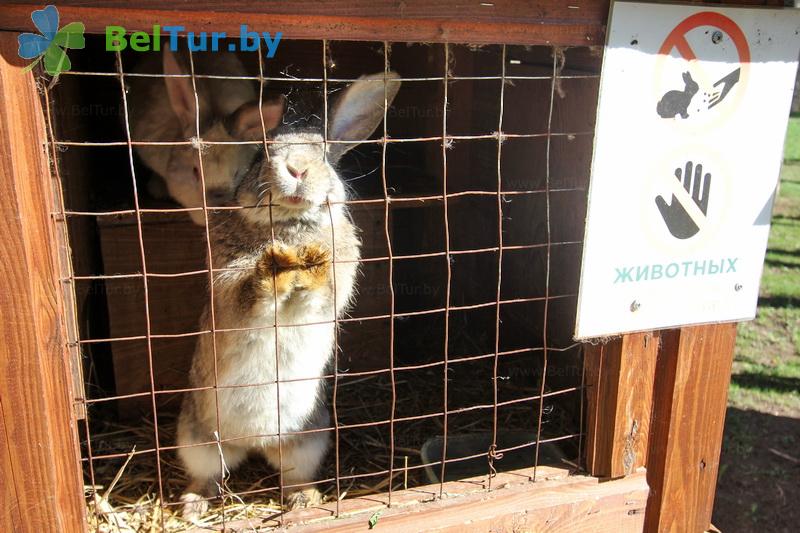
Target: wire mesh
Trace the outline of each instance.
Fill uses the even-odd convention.
[[[258,55],[258,73],[251,76],[222,76],[196,72],[193,55],[189,53],[189,75],[144,74],[125,70],[126,57],[117,52],[115,72],[72,71],[64,74],[64,79],[115,78],[119,84],[124,140],[78,140],[60,137],[55,108],[63,96],[48,88],[45,97],[48,115],[49,145],[59,183],[60,209],[54,216],[64,240],[71,244],[86,237],[70,230],[70,221],[85,218],[93,221],[131,217],[135,224],[140,269],[129,273],[106,272],[92,273],[77,272],[71,263],[64,268],[62,282],[76,291],[79,283],[141,282],[144,307],[144,333],[125,335],[86,335],[92,328],[69,332],[69,348],[90,352],[94,347],[143,342],[145,346],[148,390],[126,393],[113,390],[93,395],[88,383],[93,370],[87,373],[87,394],[75,400],[87,413],[82,425],[82,460],[85,466],[88,501],[97,518],[108,514],[119,520],[117,508],[98,505],[98,497],[105,487],[105,499],[120,479],[105,485],[111,467],[141,459],[154,465],[148,487],[155,496],[146,500],[118,500],[119,509],[157,509],[153,519],[163,531],[173,527],[182,488],[167,478],[178,470],[169,458],[180,446],[164,442],[159,432],[163,418],[162,400],[203,391],[214,391],[217,429],[214,439],[190,445],[222,447],[253,437],[272,437],[278,442],[279,473],[233,491],[226,486],[230,475],[223,454],[219,453],[219,492],[209,498],[215,509],[215,520],[223,529],[242,516],[240,510],[246,498],[278,493],[273,516],[283,526],[285,514],[280,511],[293,489],[327,485],[327,504],[333,508],[332,517],[341,515],[340,503],[353,493],[357,483],[369,483],[373,493],[386,493],[386,506],[393,505],[393,493],[408,486],[409,475],[421,483],[435,477],[438,497],[445,497],[451,468],[475,459],[484,459],[483,479],[486,490],[492,490],[492,481],[507,454],[524,449],[529,455],[535,482],[543,453],[542,446],[554,443],[574,443],[579,458],[582,445],[583,389],[583,370],[562,380],[552,389],[547,375],[562,355],[579,353],[580,346],[571,342],[556,343],[551,340],[554,322],[552,306],[563,302],[568,310],[573,307],[578,287],[559,283],[559,290],[553,290],[553,280],[564,275],[553,269],[552,255],[559,249],[581,250],[582,238],[561,238],[553,219],[553,200],[585,195],[584,184],[553,185],[554,140],[592,139],[592,128],[557,130],[553,127],[557,103],[563,99],[561,84],[569,80],[597,82],[598,72],[564,74],[564,50],[546,48],[549,59],[546,75],[509,74],[511,47],[503,45],[496,50],[501,70],[495,75],[461,75],[454,70],[455,45],[442,45],[441,76],[432,76],[403,72],[399,81],[404,84],[441,83],[442,98],[439,103],[441,132],[408,137],[391,135],[389,125],[392,119],[386,80],[394,66],[392,62],[393,42],[379,42],[384,74],[383,122],[378,135],[357,144],[379,148],[379,194],[375,197],[351,197],[341,202],[327,200],[326,207],[331,217],[331,241],[335,243],[333,208],[338,203],[350,208],[373,207],[381,214],[377,231],[385,241],[384,252],[363,257],[356,261],[363,268],[368,264],[386,265],[387,311],[357,316],[336,314],[327,321],[299,321],[279,324],[277,312],[272,323],[241,327],[220,327],[215,316],[215,277],[241,268],[214,264],[213,215],[260,208],[260,205],[211,205],[205,193],[200,206],[147,207],[141,204],[141,168],[134,153],[137,146],[179,147],[190,146],[198,153],[200,186],[206,191],[205,149],[215,146],[252,145],[269,157],[268,146],[274,142],[262,118],[262,139],[254,141],[216,141],[203,139],[198,84],[210,79],[240,80],[258,84],[258,105],[264,102],[265,87],[270,83],[321,84],[323,145],[346,143],[328,138],[331,86],[356,82],[356,77],[331,76],[334,42],[321,41],[321,77],[268,76],[262,55]],[[127,81],[132,78],[159,80],[172,77],[191,79],[196,111],[195,140],[143,141],[132,138]],[[132,207],[71,208],[70,178],[58,172],[65,149],[107,149],[124,148],[131,179]],[[175,272],[160,272],[149,269],[145,230],[148,215],[182,215],[201,212],[205,223],[201,232],[207,266]],[[265,330],[274,330],[276,381],[229,384],[217,383],[217,336],[229,333]],[[209,315],[209,327],[170,333],[154,331],[151,321],[154,280],[173,281],[193,277],[206,277],[209,289],[206,302]],[[229,389],[270,386],[276,386],[278,430],[275,434],[224,437],[220,423],[219,393]],[[214,352],[214,381],[206,386],[161,386],[156,378],[154,342],[198,339],[209,335]],[[281,378],[279,329],[306,327],[333,323],[335,339],[331,367],[322,375],[306,378]],[[439,144],[441,175],[441,191],[422,194],[396,194],[388,173],[390,147],[430,142]],[[331,425],[291,432],[282,429],[280,418],[281,385],[303,381],[331,383]],[[453,107],[449,92],[454,83],[497,82],[498,110],[494,132],[448,134]],[[420,260],[442,260],[444,264],[444,303],[413,310],[398,310],[397,265]],[[322,432],[333,434],[333,446],[328,462],[334,467],[324,468],[312,483],[290,484],[284,482],[284,440]],[[454,191],[452,187],[462,176],[448,176],[448,163],[454,143],[471,143],[486,141],[495,144],[493,191],[468,187]],[[418,206],[440,205],[441,218],[437,222],[444,234],[441,249],[405,253],[397,250],[395,242],[404,229],[393,220],[400,208]],[[521,100],[511,99],[506,88],[535,81],[548,83],[546,131],[522,133],[504,130],[504,118]],[[476,302],[454,303],[454,261],[487,254],[495,256],[496,283],[491,284],[494,297]],[[544,162],[528,157],[526,164],[544,166],[544,185],[507,189],[503,166],[504,144],[514,140],[544,140],[545,148]],[[386,349],[378,368],[358,370],[342,369],[341,335],[359,336],[358,327],[368,323],[386,324]],[[470,243],[470,236],[461,236],[462,227],[452,225],[450,204],[465,199],[488,199],[492,207],[479,214],[496,219],[495,243]],[[148,400],[149,414],[138,423],[151,435],[136,442],[105,442],[110,432],[101,430],[113,416],[108,405],[130,400]],[[504,317],[513,325],[505,310],[516,304],[541,304],[540,342],[516,347],[503,347]],[[491,313],[493,325],[486,349],[453,355],[454,317],[482,311]],[[536,280],[542,295],[507,294],[510,279],[504,259],[514,252],[543,253],[543,274]],[[414,319],[440,320],[444,321],[442,333],[431,342],[429,353],[398,361],[396,350],[406,329],[399,333],[397,325]],[[385,378],[389,381],[380,383],[387,399],[386,416],[364,417],[342,416],[342,403],[360,383]],[[346,451],[353,441],[346,436],[351,430],[388,430],[388,441],[384,443],[385,462],[362,459],[368,466],[358,473]],[[536,381],[530,385],[533,392],[502,400],[503,365],[514,357],[534,357],[540,366],[517,369]],[[425,423],[427,428],[437,427],[439,459],[408,464],[408,453],[420,453],[419,448],[409,445],[403,429],[414,423]],[[440,372],[436,392],[438,408],[417,412],[408,410],[408,382],[426,372]],[[460,436],[470,435],[470,423],[461,423],[462,415],[478,417],[478,413],[491,413],[490,422],[485,428],[490,438],[487,449],[455,456],[449,451]],[[543,429],[551,403],[577,394],[578,426],[546,435]],[[452,374],[459,366],[488,364],[483,375],[472,376],[468,389],[487,387],[491,394],[489,401],[467,399],[462,386],[454,386]],[[519,407],[527,413],[527,427],[516,427],[533,433],[523,441],[501,446],[500,437],[509,419],[520,425],[518,413],[501,418],[505,409]],[[515,243],[508,228],[529,225],[534,218],[544,224],[544,242]],[[543,197],[544,212],[529,212],[529,218],[509,217],[508,202],[530,197]],[[333,266],[353,261],[336,257],[334,245]],[[333,267],[334,309],[338,309],[336,299],[336,271]],[[452,239],[458,234],[458,242],[466,240],[468,247],[453,246]],[[78,307],[67,311],[90,321]],[[266,203],[272,221],[273,202]],[[423,381],[417,394],[426,395]],[[578,207],[575,216],[581,220],[584,216]],[[474,101],[490,97],[473,94]],[[558,320],[563,320],[565,312],[558,312]],[[484,276],[477,269],[472,276]],[[275,240],[273,223],[270,239]],[[559,158],[571,157],[562,151]]]

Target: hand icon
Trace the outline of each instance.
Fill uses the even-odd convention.
[[[722,88],[718,91],[712,94],[710,99],[708,108],[710,109],[720,103],[728,94],[735,84],[740,81],[740,73],[741,69],[739,67],[712,85],[716,88],[722,84]]]
[[[657,206],[671,234],[678,239],[687,239],[698,233],[700,229],[676,196],[673,193],[671,203],[667,203],[663,196],[659,195],[655,200]],[[675,171],[675,176],[689,194],[703,215],[707,215],[711,178],[710,172],[703,175],[702,163],[696,166],[693,173],[693,163],[688,161],[684,170],[678,167]]]

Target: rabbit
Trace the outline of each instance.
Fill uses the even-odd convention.
[[[213,282],[214,319],[217,330],[215,348],[210,334],[199,338],[189,375],[191,388],[208,387],[216,384],[219,388],[188,392],[181,407],[177,433],[178,454],[191,480],[182,497],[184,518],[194,520],[208,508],[207,499],[221,479],[220,450],[227,469],[233,469],[253,450],[263,456],[277,470],[282,465],[282,483],[288,492],[287,507],[291,509],[321,502],[321,495],[312,483],[330,444],[327,430],[290,436],[285,434],[329,427],[330,422],[321,378],[334,352],[335,318],[342,315],[353,298],[360,254],[360,239],[345,206],[346,190],[334,167],[344,153],[369,137],[384,118],[384,102],[391,103],[401,84],[394,72],[365,75],[346,88],[333,106],[327,134],[330,140],[350,143],[329,143],[326,150],[320,129],[297,131],[295,125],[279,127],[266,150],[244,174],[235,191],[235,203],[245,209],[227,210],[209,225],[214,268],[220,269]],[[210,311],[207,307],[202,318],[203,330],[211,330]],[[217,430],[222,444],[198,445],[215,441]],[[281,432],[280,455],[277,433]],[[279,324],[277,341],[274,324]]]
[[[692,78],[690,72],[687,71],[682,74],[683,79],[685,83],[685,87],[683,91],[672,90],[665,93],[657,105],[657,113],[663,118],[673,118],[677,113],[684,119],[689,117],[688,112],[688,108],[692,99],[699,89],[699,85]]]
[[[163,84],[154,78],[131,77],[129,83],[131,136],[133,141],[171,141],[188,140],[197,136],[195,95],[191,78],[163,78]],[[262,136],[262,125],[250,115],[251,123],[244,123],[233,118],[237,110],[258,98],[253,82],[243,80],[196,78],[200,115],[201,139],[208,141],[236,141],[259,140]],[[148,184],[149,190],[154,197],[164,197],[164,186],[169,195],[183,207],[203,207],[199,151],[190,145],[168,146],[151,146],[135,145],[136,151],[143,162],[164,180],[162,184],[155,176]],[[222,203],[232,194],[232,186],[237,169],[246,168],[259,149],[254,145],[206,145],[203,149],[203,175],[210,206]],[[220,76],[245,76],[245,68],[234,54],[217,53],[212,55],[195,55],[196,66]],[[161,55],[163,74],[183,75],[188,73],[173,52],[166,50]],[[273,113],[264,117],[266,130],[270,130],[278,125],[282,111],[277,113],[276,98],[268,98],[264,109]],[[203,226],[206,218],[202,211],[188,211],[192,221]],[[137,67],[138,72],[155,70],[154,59],[148,59]]]

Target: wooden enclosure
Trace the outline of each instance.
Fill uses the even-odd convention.
[[[157,396],[156,390],[182,390],[195,339],[178,334],[195,328],[202,307],[207,277],[172,278],[151,296],[149,316],[140,312],[144,295],[129,275],[142,270],[138,230],[148,251],[148,270],[175,273],[206,269],[203,230],[183,217],[135,212],[68,224],[63,202],[79,212],[96,184],[87,182],[63,191],[60,169],[81,177],[94,162],[79,156],[67,164],[56,148],[43,87],[17,55],[17,34],[31,30],[30,12],[40,4],[19,1],[0,9],[0,221],[6,241],[0,263],[0,312],[5,336],[0,355],[0,490],[5,504],[0,519],[3,531],[84,531],[88,528],[82,457],[89,377],[79,341],[85,309],[106,308],[109,337],[134,339],[111,344],[106,361],[114,378],[120,416],[134,417],[138,407],[170,410],[169,395]],[[544,329],[526,328],[526,320],[541,320],[537,310],[502,317],[513,333],[506,348],[492,338],[495,364],[500,351],[514,352],[513,339],[544,336],[543,370],[582,361],[581,376],[553,376],[549,385],[578,394],[566,413],[579,421],[579,465],[538,464],[533,467],[391,491],[366,495],[266,519],[257,526],[297,525],[302,530],[367,530],[370,516],[379,516],[379,530],[506,531],[706,531],[710,527],[736,327],[729,323],[632,334],[559,352],[547,346],[571,334],[570,305],[544,305]],[[285,39],[492,45],[518,45],[516,59],[552,70],[564,48],[570,53],[564,78],[509,92],[507,106],[530,100],[550,102],[547,129],[547,173],[531,177],[525,167],[530,148],[496,137],[495,144],[508,143],[508,160],[497,172],[543,182],[547,201],[546,273],[555,272],[566,298],[577,288],[601,47],[608,10],[607,1],[408,2],[168,2],[147,0],[136,4],[108,1],[59,3],[62,22],[83,21],[88,33],[102,34],[106,25],[124,25],[128,31],[149,31],[153,24],[180,24],[193,31],[212,28],[235,36],[242,20],[254,28],[282,31]],[[390,241],[408,256],[444,249],[450,261],[450,234],[425,232],[443,218],[440,208],[416,197],[390,212],[387,199],[353,207],[354,217],[364,235],[364,258],[392,257]],[[412,314],[441,304],[418,290],[396,296],[377,289],[360,299],[343,329],[359,329],[363,335],[344,337],[341,367],[368,373],[382,364],[377,356],[357,358],[347,354],[379,354],[386,350],[389,322],[365,319],[400,309]],[[452,224],[472,231],[471,246],[488,246],[504,225],[474,217],[480,211],[468,196],[447,198]],[[463,107],[450,128],[498,132],[497,124],[480,124],[481,108],[495,106],[468,86],[456,89]],[[470,153],[450,156],[449,179],[467,191],[483,186],[470,181],[481,157]],[[391,260],[365,266],[363,287],[394,272],[389,283],[411,281],[424,270],[396,268]],[[98,290],[78,279],[97,264],[122,276]],[[526,287],[526,267],[502,271],[504,287],[513,298]],[[441,189],[440,178],[422,175],[406,184],[410,197],[433,195],[426,178]],[[145,322],[154,330],[175,337],[153,340],[152,369],[141,338]],[[449,269],[430,269],[429,287],[452,287]],[[436,141],[413,155],[421,161],[435,161],[444,147]],[[535,110],[508,117],[506,129],[536,119]],[[398,53],[400,67],[416,63],[413,52]],[[500,301],[499,280],[489,280],[491,298]],[[730,3],[779,6],[783,2],[754,0]],[[79,88],[65,83],[57,89],[75,98]],[[476,260],[463,259],[472,273],[485,268]],[[439,98],[426,88],[407,98]],[[97,249],[73,236],[92,233]],[[518,234],[529,238],[538,228],[521,225]],[[464,64],[482,68],[463,47]],[[537,205],[524,205],[511,214],[519,218]],[[341,53],[358,65],[366,55]],[[227,527],[254,527],[250,521],[233,521]],[[484,323],[472,321],[464,329],[481,329]],[[564,251],[551,253],[554,244],[567,244]],[[560,105],[556,92],[572,95]],[[500,203],[500,189],[486,201]],[[429,69],[444,68],[448,55]],[[174,241],[193,243],[187,247],[175,248]],[[473,291],[466,281],[458,293]],[[403,237],[408,227],[420,235]],[[421,120],[443,121],[434,114]],[[406,352],[421,351],[411,342]],[[565,135],[551,142],[552,132]]]

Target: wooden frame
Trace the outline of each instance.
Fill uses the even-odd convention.
[[[382,510],[379,519],[379,530],[398,533],[419,529],[422,520],[426,531],[452,532],[471,531],[541,531],[546,525],[547,531],[580,532],[612,531],[619,532],[637,532],[642,530],[648,491],[644,470],[640,470],[622,479],[603,483],[596,478],[572,475],[565,469],[540,467],[536,474],[538,480],[535,490],[531,490],[530,478],[534,475],[534,468],[499,474],[493,480],[493,486],[498,487],[490,493],[485,490],[485,477],[445,483],[447,498],[436,501],[440,485],[410,489],[393,493],[393,507],[386,509],[384,496],[370,496],[347,501],[336,522],[325,521],[314,524],[312,515],[296,517],[308,524],[302,530],[310,532],[323,531],[348,532],[363,531],[370,515],[377,510]],[[329,518],[333,511],[329,511],[323,518]]]
[[[657,362],[652,419],[649,447],[648,480],[651,490],[646,519],[646,531],[704,531],[710,528],[718,470],[724,423],[736,335],[736,324],[720,324],[671,330],[662,334],[662,348]]]
[[[648,441],[652,411],[653,390],[660,336],[657,332],[626,335],[603,344],[587,346],[585,350],[585,363],[588,406],[587,421],[587,469],[595,477],[616,478],[628,475],[647,465]]]
[[[628,334],[602,345],[587,346],[585,360],[589,406],[587,429],[587,467],[593,475],[606,479],[629,475],[638,466],[646,466],[650,491],[644,530],[649,532],[664,531],[707,531],[711,526],[711,521],[736,330],[735,323],[689,327],[653,333]]]
[[[75,418],[72,411],[69,358],[66,347],[54,225],[50,219],[53,209],[52,180],[44,142],[46,138],[43,112],[33,76],[21,74],[22,61],[17,58],[17,36],[3,31],[0,35],[0,197],[0,229],[4,242],[0,250],[0,325],[4,342],[0,343],[0,469],[2,473],[2,529],[6,531],[80,531],[84,529],[83,487]]]
[[[66,0],[58,5],[63,20],[81,20],[89,33],[102,33],[107,24],[122,25],[130,31],[149,31],[153,24],[186,26],[187,31],[206,29],[213,20],[216,29],[233,35],[238,33],[240,21],[245,21],[252,27],[271,28],[295,39],[344,38],[351,40],[394,40],[428,42],[465,42],[477,44],[530,44],[575,46],[602,45],[610,0],[573,0],[566,2],[553,0],[476,2],[409,0],[398,2],[391,0],[359,0],[344,2],[336,0],[304,0],[288,2],[277,0],[255,2],[241,1],[225,2],[225,12],[232,14],[221,19],[215,15],[219,2],[207,0],[188,3],[175,1],[145,0],[137,2],[134,9],[129,2],[121,0],[78,1]],[[30,14],[34,6],[41,6],[34,0],[23,0],[8,4],[0,14],[0,27],[10,30],[27,31],[30,27]],[[733,0],[727,3],[755,5],[784,5],[776,0]]]
[[[525,482],[423,506],[394,508],[386,512],[381,529],[403,531],[415,520],[436,520],[443,530],[457,530],[467,522],[481,530],[516,530],[520,528],[591,531],[624,525],[624,531],[704,531],[710,525],[736,325],[725,324],[625,335],[604,345],[588,346],[585,361],[588,397],[587,464],[592,475],[610,482],[581,478],[540,483],[533,492]],[[52,177],[42,142],[46,138],[40,102],[32,74],[23,75],[16,51],[16,33],[0,32],[0,227],[5,243],[0,252],[0,316],[4,337],[0,353],[0,489],[4,504],[0,521],[3,531],[80,531],[86,529],[75,416],[71,407],[71,380],[57,264],[57,241],[49,215],[53,212]],[[576,0],[569,4],[548,0],[524,3],[511,0],[465,6],[455,1],[433,3],[423,0],[334,2],[330,1],[228,3],[226,19],[277,29],[292,38],[343,38],[358,40],[391,40],[399,36],[408,41],[570,45],[602,45],[608,6],[607,0]],[[106,24],[123,25],[130,30],[147,30],[155,23],[185,25],[190,31],[220,20],[213,2],[164,2],[144,0],[134,8],[121,1],[78,2],[69,0],[58,3],[63,21],[83,20],[89,32],[101,32]],[[0,9],[0,29],[30,32],[30,11],[41,2],[21,1]],[[646,466],[650,492],[646,515],[622,504],[640,501],[648,491],[640,468]],[[338,523],[342,530],[365,529],[366,521],[361,514]],[[743,0],[737,4],[782,5],[778,0]],[[220,30],[235,34],[239,22],[217,25]],[[613,502],[616,515],[603,514],[604,502]]]

